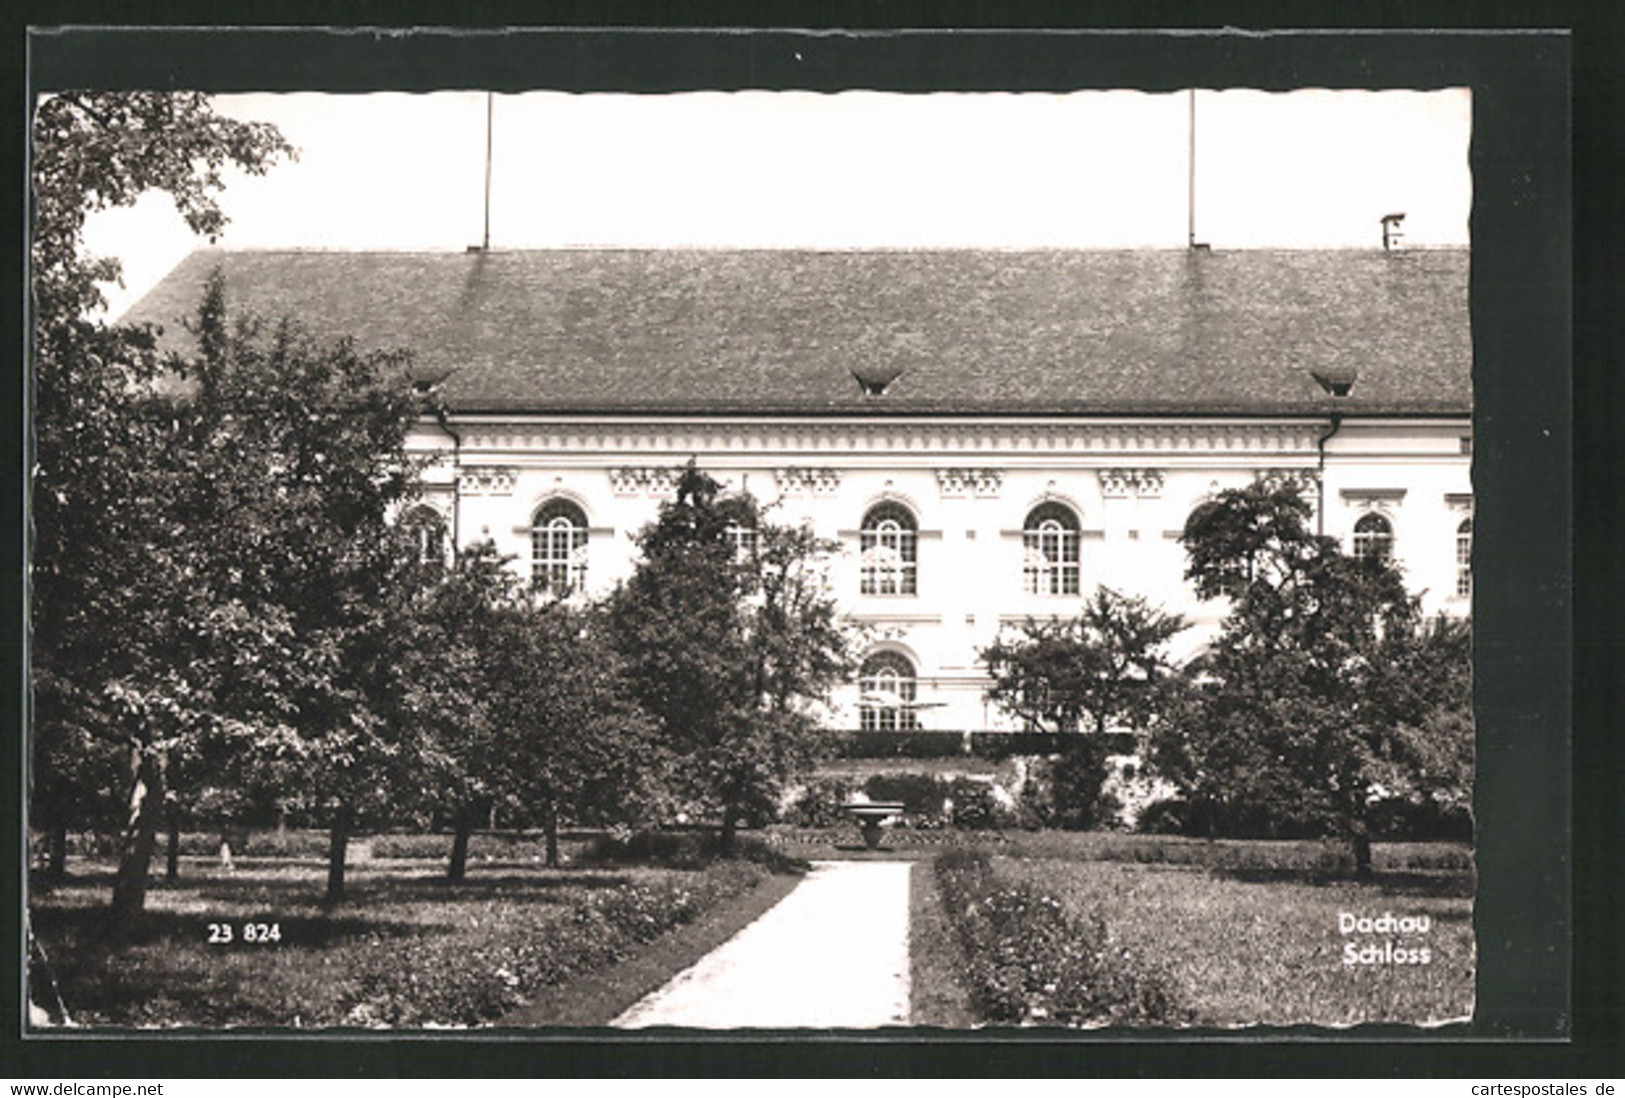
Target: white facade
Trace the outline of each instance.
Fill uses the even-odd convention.
[[[606,594],[636,566],[635,533],[652,520],[690,457],[732,491],[749,492],[778,523],[804,523],[841,546],[830,580],[850,620],[863,629],[863,654],[888,651],[905,657],[917,677],[915,721],[922,728],[964,731],[1010,727],[983,697],[987,679],[978,655],[1003,629],[1032,617],[1073,616],[1098,584],[1141,595],[1192,623],[1171,651],[1184,659],[1212,638],[1224,613],[1223,603],[1199,601],[1183,578],[1184,554],[1177,538],[1190,512],[1217,493],[1268,476],[1293,478],[1321,510],[1322,529],[1352,550],[1356,523],[1379,514],[1392,532],[1392,555],[1428,612],[1468,613],[1471,588],[1457,557],[1471,515],[1470,420],[1465,417],[1381,419],[1316,417],[1056,418],[930,417],[868,418],[469,416],[421,427],[414,447],[438,458],[427,474],[430,500],[463,545],[489,538],[529,576],[538,514],[558,499],[572,502],[586,522],[584,590],[592,598]],[[917,550],[913,593],[864,593],[860,530],[871,508],[889,501],[913,517]],[[1034,593],[1024,528],[1035,507],[1059,503],[1076,520],[1077,594]],[[861,726],[856,682],[838,696],[830,720],[840,728]]]
[[[1212,638],[1226,608],[1193,599],[1177,537],[1196,506],[1260,476],[1291,476],[1320,507],[1317,523],[1346,546],[1388,549],[1429,611],[1467,612],[1458,558],[1471,518],[1472,345],[1468,304],[1470,257],[1464,250],[848,250],[574,249],[459,253],[237,252],[200,249],[126,317],[159,326],[161,350],[195,354],[186,324],[216,269],[234,308],[263,318],[296,317],[312,338],[409,354],[414,382],[437,393],[444,417],[423,423],[414,445],[439,459],[427,474],[431,497],[461,546],[487,538],[534,575],[534,542],[544,543],[543,580],[601,597],[634,570],[636,533],[652,519],[690,458],[733,490],[750,492],[779,522],[804,523],[842,547],[830,583],[873,660],[865,685],[847,688],[829,720],[843,727],[906,727],[898,707],[860,703],[860,693],[912,700],[918,726],[961,731],[1004,726],[985,702],[980,650],[1027,617],[1073,616],[1100,583],[1144,597],[1193,623],[1171,654],[1188,657]],[[1050,525],[1028,542],[1029,515]],[[877,524],[865,558],[865,516]]]

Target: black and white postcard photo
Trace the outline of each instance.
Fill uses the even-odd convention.
[[[25,1034],[479,1032],[881,1034],[1247,1034],[1298,1026],[1332,1038],[1373,1024],[1436,1033],[1474,1020],[1483,937],[1474,935],[1481,860],[1474,618],[1487,560],[1475,546],[1477,308],[1474,87],[1184,86],[1027,91],[840,89],[560,90],[538,72],[533,84],[370,90],[48,86],[31,96]]]

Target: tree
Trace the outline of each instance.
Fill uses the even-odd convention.
[[[1441,614],[1420,624],[1414,636],[1406,638],[1385,681],[1374,687],[1383,691],[1392,717],[1392,734],[1372,762],[1372,785],[1386,805],[1403,805],[1422,814],[1424,819],[1471,820],[1473,780],[1476,754],[1472,699],[1472,631],[1470,621]]]
[[[423,745],[421,756],[426,797],[447,808],[454,833],[446,874],[453,882],[465,878],[470,837],[480,817],[510,792],[512,760],[505,755],[497,721],[497,695],[509,685],[509,669],[500,664],[513,617],[524,605],[519,583],[491,542],[485,541],[461,549],[449,569],[432,551],[422,563],[424,574],[419,607],[398,633],[393,671],[396,678],[397,723],[418,729],[414,738]],[[443,530],[428,530],[422,544],[436,546]],[[403,522],[430,523],[438,519],[410,513]]]
[[[1056,809],[1060,818],[1078,825],[1091,823],[1105,779],[1105,734],[1111,724],[1145,728],[1157,714],[1161,682],[1168,670],[1164,652],[1165,644],[1187,626],[1181,616],[1162,613],[1139,596],[1127,596],[1101,585],[1076,619],[1028,620],[1016,638],[1001,637],[981,653],[992,681],[986,695],[996,705],[1031,728],[1067,734],[1054,772]]]
[[[65,877],[69,830],[83,829],[114,834],[121,823],[117,810],[128,780],[128,765],[117,745],[93,733],[82,723],[59,720],[37,721],[29,744],[31,760],[29,798],[30,823],[44,832],[46,842],[42,869],[45,880],[58,881]]]
[[[1310,532],[1311,509],[1293,487],[1260,483],[1227,492],[1191,518],[1183,535],[1188,553],[1187,574],[1204,598],[1227,594],[1232,604],[1220,637],[1205,657],[1181,719],[1166,726],[1155,748],[1155,761],[1214,828],[1312,829],[1349,840],[1359,875],[1371,871],[1371,806],[1392,790],[1410,786],[1436,792],[1449,771],[1464,776],[1439,758],[1436,732],[1449,712],[1464,719],[1468,649],[1457,629],[1426,627],[1397,570],[1383,560],[1350,558],[1331,539]]]
[[[720,817],[722,845],[729,847],[740,822],[768,817],[785,785],[805,772],[823,745],[814,708],[850,669],[849,647],[821,572],[829,547],[806,532],[768,524],[749,497],[719,498],[719,484],[690,463],[678,481],[676,497],[638,538],[643,557],[631,579],[618,590],[611,605],[612,622],[645,710],[655,717],[679,762],[677,770],[691,795]]]
[[[98,284],[118,278],[117,260],[86,257],[82,229],[90,212],[133,202],[149,190],[167,191],[192,230],[214,237],[226,222],[216,200],[227,165],[258,174],[292,150],[272,127],[236,122],[215,114],[202,96],[161,93],[70,93],[36,103],[33,121],[31,260],[33,457],[31,498],[32,682],[35,788],[51,789],[74,744],[98,740],[126,753],[130,775],[113,908],[122,914],[140,910],[163,791],[165,757],[176,737],[191,734],[207,706],[206,694],[185,670],[198,635],[190,628],[209,608],[188,585],[185,534],[165,519],[167,506],[185,472],[174,465],[177,424],[153,386],[159,367],[149,332],[107,326],[92,315],[104,302]]]
[[[487,658],[491,673],[492,756],[503,770],[498,785],[540,819],[545,833],[547,866],[558,867],[560,822],[599,825],[640,821],[663,791],[669,757],[654,721],[638,706],[624,660],[615,647],[603,609],[552,600],[533,607],[520,607],[504,615]]]
[[[268,333],[254,317],[228,324],[223,283],[217,271],[209,280],[196,327],[200,356],[171,365],[191,387],[182,418],[197,476],[178,497],[176,516],[197,547],[190,582],[208,599],[208,629],[194,663],[211,671],[215,705],[238,760],[284,766],[295,773],[331,832],[327,900],[342,898],[348,835],[358,822],[394,806],[405,789],[420,788],[421,725],[399,719],[401,649],[418,616],[425,577],[417,533],[393,521],[419,490],[418,468],[405,451],[406,435],[423,410],[400,353],[361,353],[349,340],[320,346],[285,318]]]
[[[1006,712],[1034,728],[1056,732],[1075,732],[1086,726],[1102,737],[1111,723],[1143,726],[1150,717],[1157,680],[1168,670],[1163,648],[1187,625],[1181,617],[1163,613],[1138,596],[1127,596],[1101,585],[1076,619],[1027,620],[1017,639],[1001,638],[981,653],[992,680],[987,697]]]

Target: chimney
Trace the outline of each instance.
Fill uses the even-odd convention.
[[[1404,235],[1400,228],[1400,224],[1406,217],[1405,212],[1387,214],[1381,218],[1383,247],[1385,251],[1402,251]]]

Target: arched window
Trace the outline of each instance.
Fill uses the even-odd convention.
[[[1198,504],[1188,514],[1180,536],[1187,545],[1202,527],[1218,515],[1220,505],[1217,501],[1209,499]],[[1238,564],[1225,570],[1225,574],[1219,576],[1218,594],[1222,597],[1234,599],[1240,596],[1245,590],[1249,581],[1250,564]]]
[[[1380,514],[1371,513],[1363,516],[1355,523],[1353,535],[1353,555],[1360,560],[1373,560],[1385,563],[1391,562],[1393,556],[1394,538],[1392,527],[1388,519]]]
[[[445,564],[447,532],[445,522],[439,512],[431,506],[421,505],[411,509],[402,517],[401,526],[414,538],[419,564]]]
[[[1455,592],[1458,597],[1469,598],[1472,594],[1472,579],[1471,564],[1473,521],[1470,517],[1465,519],[1459,524],[1456,534],[1456,581]]]
[[[918,727],[913,705],[917,697],[917,679],[913,664],[905,657],[895,652],[884,651],[871,654],[860,667],[860,729],[867,732],[911,731]]]
[[[1182,530],[1182,537],[1189,538],[1197,527],[1204,522],[1217,511],[1219,504],[1213,500],[1207,500],[1198,504],[1189,512]]]
[[[565,596],[581,588],[585,581],[587,561],[587,526],[585,514],[578,506],[568,500],[557,499],[547,503],[537,513],[532,526],[533,585],[536,589],[560,596]]]
[[[882,503],[870,509],[864,518],[860,535],[861,545],[861,594],[866,595],[913,595],[917,593],[917,526],[913,515],[903,506],[893,503]]]
[[[727,527],[726,534],[733,548],[736,561],[743,564],[754,560],[758,554],[759,544],[759,532],[755,526],[739,521],[731,521]]]
[[[1071,509],[1056,503],[1047,503],[1034,508],[1027,517],[1023,532],[1024,555],[1023,584],[1025,593],[1043,596],[1063,596],[1080,594],[1079,521]]]

